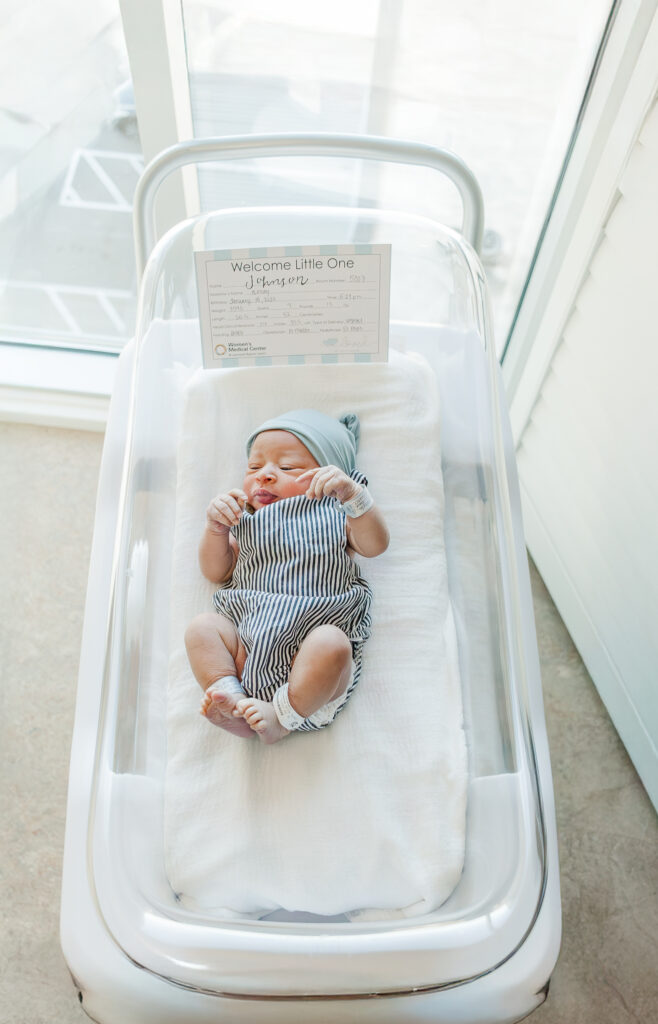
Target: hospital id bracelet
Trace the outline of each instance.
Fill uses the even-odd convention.
[[[288,682],[277,689],[272,700],[273,707],[280,724],[289,731],[293,731],[299,728],[304,723],[305,719],[295,711],[290,702],[288,692]]]
[[[374,504],[374,500],[365,485],[361,485],[361,489],[355,497],[344,503],[339,504],[339,508],[350,518],[357,518],[363,515],[372,508]]]
[[[217,693],[246,697],[247,695],[240,682],[237,676],[224,676],[217,680],[206,688],[206,693],[211,695]]]

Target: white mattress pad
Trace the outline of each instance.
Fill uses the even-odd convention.
[[[168,879],[184,905],[206,911],[259,916],[281,909],[327,915],[407,916],[431,912],[449,896],[460,877],[464,855],[467,766],[455,632],[448,591],[444,539],[438,392],[432,370],[422,357],[392,351],[389,363],[255,368],[198,372],[187,385],[178,453],[178,478],[172,584],[170,677],[168,691],[168,749],[165,800],[165,854]],[[207,504],[217,492],[241,485],[245,466],[244,439],[264,420],[292,408],[313,407],[335,416],[354,410],[361,420],[361,442],[357,462],[391,530],[390,548],[376,559],[359,559],[373,593],[373,634],[365,645],[362,678],[350,702],[331,726],[315,733],[294,734],[271,746],[229,735],[198,715],[202,694],[189,666],[182,641],[186,626],[198,613],[212,610],[213,587],[200,573],[196,556]]]

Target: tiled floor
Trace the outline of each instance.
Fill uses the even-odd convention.
[[[4,926],[0,930],[0,1024],[81,1024],[84,1020],[58,947],[59,889],[69,751],[96,485],[102,442],[101,435],[0,423],[2,462],[0,501],[3,580],[0,588],[3,680],[0,689],[0,720],[2,757],[0,895]],[[541,580],[533,570],[532,579],[555,782],[563,893],[564,939],[548,1002],[535,1013],[536,1024],[647,1024],[658,1019],[655,937],[658,933],[656,816]]]

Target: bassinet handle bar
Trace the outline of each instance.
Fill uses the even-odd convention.
[[[484,208],[482,195],[477,179],[461,159],[449,151],[421,143],[379,137],[320,133],[232,136],[185,141],[165,149],[147,165],[138,182],[134,197],[134,228],[138,281],[142,276],[146,261],[156,239],[153,214],[155,195],[163,180],[172,172],[186,165],[210,161],[302,155],[341,157],[426,166],[446,175],[459,190],[463,209],[461,232],[479,254],[481,248],[484,220]]]

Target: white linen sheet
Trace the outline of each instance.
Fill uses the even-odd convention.
[[[391,351],[390,363],[250,368],[199,372],[187,384],[178,457],[177,516],[173,559],[170,674],[168,693],[168,756],[165,798],[165,851],[168,879],[184,905],[206,911],[258,916],[282,909],[353,918],[427,914],[447,899],[460,878],[464,854],[467,765],[455,631],[449,599],[443,533],[443,504],[437,387],[433,372],[423,357]],[[196,557],[208,501],[219,491],[242,485],[245,464],[244,440],[259,423],[287,409],[313,407],[335,416],[355,410],[361,419],[361,443],[357,462],[388,522],[392,541],[383,556],[359,561],[373,591],[373,633],[365,648],[361,681],[349,703],[332,725],[319,732],[292,735],[273,745],[233,737],[199,715],[202,693],[188,665],[183,643],[184,628],[197,613],[212,610],[213,585],[202,578]]]

